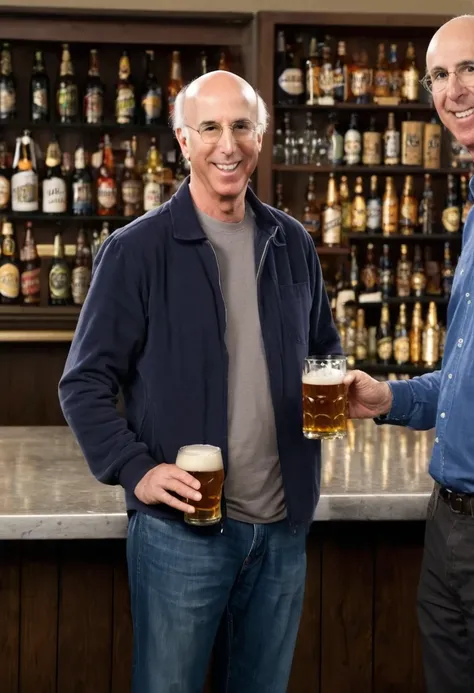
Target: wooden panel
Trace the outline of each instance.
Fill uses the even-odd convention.
[[[111,693],[129,693],[131,681],[132,651],[132,628],[126,557],[126,543],[119,541],[114,545],[115,559],[114,563],[113,590],[113,624],[112,647],[112,676]]]
[[[373,565],[374,553],[369,531],[359,532],[349,532],[346,524],[328,525],[323,542],[321,612],[321,693],[352,693],[359,690],[368,693],[372,690]]]
[[[19,545],[6,542],[0,542],[0,692],[5,693],[17,693],[18,689],[19,662],[20,592]]]
[[[318,693],[320,677],[320,629],[321,607],[321,533],[319,527],[309,534],[307,544],[307,568],[306,585],[303,610],[294,657],[288,693]]]
[[[46,542],[25,542],[22,547],[21,589],[21,645],[19,693],[53,693],[56,689],[57,635],[58,613],[58,568],[56,547],[54,543]]]
[[[113,591],[113,568],[109,546],[103,542],[84,542],[78,541],[64,547],[61,563],[60,584],[59,633],[58,662],[58,693],[110,693],[111,672]]]
[[[378,536],[378,545],[376,551],[375,584],[374,661],[374,693],[422,693],[424,689],[421,654],[416,612],[416,594],[421,565],[424,525],[420,523],[398,523],[389,525],[381,523],[377,526]]]

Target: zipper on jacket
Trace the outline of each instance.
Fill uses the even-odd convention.
[[[276,234],[278,229],[276,227],[273,233],[268,239],[265,245],[260,261],[257,271],[256,278],[257,284],[259,279],[262,267],[268,251],[268,247],[270,242],[272,241]]]
[[[218,271],[218,281],[221,295],[224,307],[225,313],[225,317],[226,329],[227,327],[227,309],[224,297],[221,280],[221,273],[219,264],[216,252],[212,244],[209,240],[206,241],[210,248],[211,248],[215,258]]]

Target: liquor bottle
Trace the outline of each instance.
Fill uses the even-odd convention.
[[[90,245],[91,251],[91,255],[92,265],[95,261],[95,259],[100,248],[100,240],[98,231],[95,228],[92,232],[92,240]]]
[[[339,41],[337,48],[337,55],[333,70],[334,98],[336,102],[345,102],[348,100],[349,84],[345,41]]]
[[[423,296],[426,286],[426,277],[421,248],[419,245],[415,245],[412,273],[411,278],[411,287],[413,294],[417,297]]]
[[[41,295],[40,272],[41,263],[38,254],[32,226],[32,222],[27,222],[25,238],[22,253],[22,259],[23,265],[20,278],[21,291],[23,298],[23,303],[27,305],[39,305]]]
[[[136,103],[135,98],[135,89],[131,79],[131,70],[129,57],[127,51],[123,51],[119,64],[118,81],[116,89],[115,111],[117,124],[130,124],[135,122]]]
[[[438,323],[436,303],[430,301],[428,309],[428,314],[422,335],[422,361],[424,366],[428,368],[433,368],[437,365],[439,358],[439,327]]]
[[[146,79],[141,99],[142,119],[146,125],[159,124],[162,110],[162,90],[155,73],[154,65],[155,55],[153,50],[146,50]]]
[[[91,252],[84,230],[79,229],[76,245],[76,251],[71,280],[71,292],[74,305],[82,306],[86,298],[89,289],[91,278]]]
[[[408,258],[408,250],[407,245],[403,244],[402,243],[400,251],[400,257],[397,264],[396,275],[396,281],[397,297],[406,297],[410,296],[411,282],[411,263]]]
[[[423,160],[423,167],[429,169],[438,169],[441,165],[441,149],[442,131],[441,126],[436,116],[433,116],[430,122],[425,124],[424,129]]]
[[[110,231],[109,222],[105,221],[102,222],[102,227],[99,236],[100,246],[102,245],[109,236],[110,235]]]
[[[307,231],[308,231],[317,245],[321,241],[321,211],[317,201],[315,189],[315,177],[310,174],[306,191],[305,204],[303,214],[302,222]]]
[[[104,109],[104,86],[100,77],[98,54],[97,49],[90,49],[88,77],[85,89],[83,106],[84,110],[84,119],[87,124],[98,124],[103,121]]]
[[[49,275],[49,303],[54,306],[67,305],[70,303],[71,295],[71,274],[69,266],[65,258],[64,246],[61,232],[57,231],[54,238],[53,257]]]
[[[167,87],[168,115],[172,119],[174,112],[174,104],[178,94],[183,87],[182,71],[180,53],[179,51],[173,51],[172,56],[170,70],[170,74]]]
[[[416,56],[414,44],[409,41],[403,68],[403,76],[402,97],[405,102],[417,102],[419,99],[419,71],[416,65]]]
[[[422,337],[423,331],[422,308],[421,303],[416,302],[413,309],[411,326],[409,335],[410,353],[410,362],[412,365],[419,366],[422,361]]]
[[[143,189],[144,211],[146,212],[160,206],[163,201],[163,173],[162,175],[163,165],[161,156],[157,147],[155,138],[152,138],[150,147],[147,156],[146,169],[143,177],[144,191]]]
[[[143,207],[143,182],[137,170],[135,159],[130,142],[128,142],[124,164],[124,168],[121,186],[121,195],[123,207],[123,216],[128,217],[135,217],[140,215]]]
[[[457,186],[457,180],[454,175],[449,174],[447,178],[447,188],[446,203],[442,213],[442,224],[446,233],[459,233],[461,226],[461,214],[460,203]]]
[[[372,175],[370,179],[370,193],[367,202],[367,230],[371,233],[380,231],[382,227],[382,201],[378,194],[377,175]]]
[[[319,77],[320,95],[318,101],[319,105],[334,105],[334,100],[333,91],[334,87],[333,74],[333,68],[331,60],[331,50],[327,40],[326,39],[322,49],[322,63]]]
[[[366,165],[379,166],[382,162],[382,134],[376,130],[376,117],[371,115],[369,129],[363,133],[363,150],[362,163]]]
[[[283,184],[281,181],[276,184],[275,189],[275,205],[276,209],[283,211],[287,214],[291,214],[291,211],[285,202],[284,195],[284,191]]]
[[[293,93],[293,80],[297,83],[296,90],[299,95],[301,77],[300,73],[293,74],[289,50],[288,50],[284,31],[279,31],[277,37],[277,44],[275,60],[275,86],[276,102],[280,105],[293,105],[299,102]],[[314,81],[314,86],[317,86],[319,97],[319,72],[318,79]],[[308,67],[306,67],[306,75],[308,80]],[[316,38],[313,44],[317,46]],[[312,41],[309,46],[313,47]],[[310,47],[310,56],[312,49]]]
[[[474,203],[473,197],[470,190],[468,176],[462,175],[460,180],[461,188],[461,201],[462,205],[461,222],[462,226],[464,226],[466,222],[468,214]],[[1,208],[1,202],[0,204],[0,210]],[[0,168],[1,171],[1,165]]]
[[[0,211],[8,210],[11,200],[11,173],[7,164],[7,151],[5,142],[0,142]]]
[[[341,212],[342,232],[344,236],[351,231],[352,215],[352,204],[350,199],[350,195],[347,176],[341,176],[339,192],[339,199],[341,207]]]
[[[426,294],[436,296],[440,296],[442,292],[441,283],[441,264],[435,259],[433,259],[432,247],[426,245],[424,253],[426,281]]]
[[[399,225],[402,235],[412,235],[414,232],[417,225],[418,217],[418,203],[414,191],[414,181],[412,175],[407,175],[405,178],[403,191],[400,203],[400,210]]]
[[[351,67],[350,72],[350,86],[351,100],[359,104],[363,104],[370,103],[371,98],[372,76],[372,72],[368,64],[368,56],[367,52],[364,48],[359,54],[354,56],[354,63]]]
[[[442,272],[442,287],[443,295],[447,297],[451,295],[452,286],[454,277],[454,269],[451,258],[450,246],[449,242],[445,242],[444,247],[444,258]]]
[[[38,210],[38,179],[34,144],[29,132],[25,130],[21,138],[17,138],[15,154],[12,168],[13,172],[11,181],[12,211],[17,212],[30,212]]]
[[[395,125],[395,117],[394,113],[389,113],[387,127],[384,134],[384,165],[398,165],[400,161],[400,134]]]
[[[368,294],[377,291],[378,287],[378,271],[374,261],[374,247],[372,243],[367,244],[366,262],[362,269],[360,279],[362,287],[362,293],[366,293]]]
[[[431,174],[425,174],[424,179],[424,191],[420,202],[418,216],[418,221],[420,228],[422,234],[429,235],[433,233],[434,215],[434,196],[431,183]]]
[[[350,275],[349,280],[351,289],[353,290],[355,295],[358,295],[360,290],[360,276],[359,267],[357,259],[357,248],[355,245],[351,245],[351,250]]]
[[[342,213],[334,174],[330,172],[329,177],[326,201],[322,215],[322,241],[325,246],[337,246],[341,244],[342,218]]]
[[[64,214],[67,210],[67,195],[66,182],[61,170],[61,151],[57,140],[54,136],[47,149],[45,164],[46,164],[46,174],[42,184],[42,211],[47,214]]]
[[[3,44],[0,56],[0,121],[13,120],[16,116],[16,84],[12,68],[12,61],[10,48],[10,44],[6,42]]]
[[[208,57],[206,51],[202,50],[200,56],[200,74],[201,76],[208,73],[209,69],[208,68]]]
[[[441,365],[445,350],[447,331],[446,327],[439,321],[439,351],[438,349],[439,357],[438,362],[440,366]]]
[[[357,304],[353,301],[347,301],[343,306],[345,326],[343,346],[343,351],[347,358],[347,365],[349,369],[355,367],[356,355],[357,319],[356,318]]]
[[[399,211],[398,202],[398,198],[392,177],[388,176],[386,179],[385,188],[382,204],[382,231],[384,236],[388,236],[397,233],[398,229],[398,215]]]
[[[328,159],[330,164],[335,165],[339,165],[343,163],[344,155],[344,139],[338,129],[337,115],[334,112],[329,115],[329,123],[327,131],[327,134],[329,142]]]
[[[344,138],[344,144],[345,160],[347,165],[356,165],[360,163],[361,153],[361,135],[358,129],[358,122],[357,113],[352,113],[350,120],[349,128],[346,132]]]
[[[219,70],[226,71],[230,71],[230,66],[228,57],[225,51],[221,51],[219,56],[218,69]]]
[[[367,210],[366,203],[363,192],[363,181],[362,177],[356,177],[355,192],[352,202],[351,209],[351,227],[353,232],[365,232],[367,227]]]
[[[50,85],[48,76],[46,72],[44,61],[43,52],[39,50],[35,52],[35,56],[30,84],[30,117],[33,122],[48,122],[50,117]]]
[[[384,99],[390,96],[390,75],[389,64],[386,57],[384,43],[379,43],[378,48],[378,54],[375,73],[374,76],[374,101],[379,103],[381,98]]]
[[[100,216],[111,216],[117,214],[117,184],[115,175],[113,154],[109,136],[105,134],[104,139],[104,145],[103,160],[97,181],[97,214]]]
[[[356,354],[355,352],[356,362],[360,363],[366,361],[368,356],[368,331],[365,322],[365,313],[363,308],[359,308],[357,311],[356,338]]]
[[[64,43],[62,47],[62,56],[60,68],[60,74],[56,97],[57,111],[60,123],[72,123],[76,121],[78,116],[78,89],[74,74],[74,71],[68,44]]]
[[[392,333],[390,323],[390,316],[388,304],[384,303],[382,305],[380,322],[378,327],[376,339],[377,343],[377,359],[379,363],[387,365],[391,362],[393,350]]]
[[[72,178],[72,214],[79,216],[87,216],[94,214],[93,191],[93,181],[92,176],[86,161],[86,154],[83,146],[79,145],[75,151],[74,172]]]
[[[390,297],[393,293],[394,281],[394,277],[392,263],[390,257],[390,248],[388,244],[383,244],[383,247],[379,262],[379,286],[384,300]]]
[[[391,44],[389,58],[389,91],[391,97],[399,100],[401,96],[403,80],[403,75],[399,65],[397,53],[397,44]]]
[[[402,133],[401,156],[401,161],[402,165],[415,166],[421,166],[423,162],[423,134],[424,122],[412,120],[410,112],[408,113],[405,121],[402,122]]]
[[[408,364],[410,359],[410,346],[407,325],[406,305],[403,302],[400,306],[398,319],[395,326],[393,352],[394,350],[394,360],[397,365],[401,365]]]
[[[20,294],[20,272],[15,234],[12,224],[4,218],[2,226],[2,238],[0,258],[0,304],[13,304],[18,303]]]

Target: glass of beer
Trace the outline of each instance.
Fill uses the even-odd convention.
[[[326,356],[305,358],[304,370],[302,380],[303,402],[303,432],[305,437],[311,439],[332,439],[344,437],[346,433],[347,413],[347,389],[343,382],[346,371],[346,357],[342,356]]]
[[[178,452],[176,465],[198,479],[201,484],[199,491],[202,495],[201,501],[186,499],[196,509],[193,514],[184,513],[184,519],[186,523],[196,526],[206,526],[218,523],[221,519],[221,500],[224,477],[223,463],[221,449],[212,445],[200,444],[195,444],[182,447]]]

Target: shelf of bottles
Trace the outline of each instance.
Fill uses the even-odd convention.
[[[239,55],[218,47],[160,47],[159,54],[140,46],[132,46],[129,51],[114,45],[103,46],[98,50],[85,44],[44,44],[42,51],[26,41],[15,45],[2,43],[0,57],[0,324],[15,319],[53,320],[75,321],[88,292],[93,262],[103,242],[113,231],[166,201],[180,185],[188,171],[169,124],[176,96],[184,82],[215,68],[239,71]],[[30,75],[14,71],[20,66],[31,65]]]

